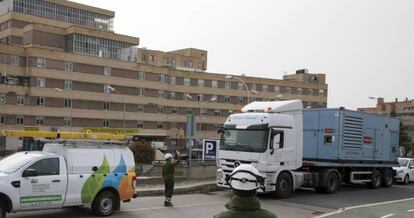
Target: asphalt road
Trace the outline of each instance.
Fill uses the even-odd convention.
[[[383,188],[375,190],[369,189],[365,187],[351,186],[344,187],[337,193],[332,195],[328,195],[316,193],[312,190],[302,190],[296,191],[294,195],[288,199],[278,200],[266,195],[260,196],[263,208],[267,209],[276,213],[279,218],[290,218],[313,217],[317,215],[326,214],[336,211],[341,208],[354,207],[341,213],[331,215],[326,217],[332,218],[347,217],[371,217],[375,218],[396,217],[414,217],[414,201],[406,201],[377,205],[376,204],[381,202],[392,201],[414,197],[414,183],[407,186],[399,185],[395,185],[391,188]],[[231,192],[218,192],[209,194],[199,194],[174,196],[174,200],[175,207],[171,208],[167,208],[163,207],[163,197],[140,197],[134,200],[130,203],[123,204],[121,211],[115,213],[112,217],[117,218],[127,218],[131,217],[142,218],[211,218],[213,215],[225,210],[224,206],[231,196]],[[29,212],[14,214],[7,217],[14,218],[46,218],[57,217],[61,218],[78,217],[94,217],[88,209],[75,208],[73,209],[64,209],[45,211]],[[362,206],[368,204],[374,204],[375,205]]]

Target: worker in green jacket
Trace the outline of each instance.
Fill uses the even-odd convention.
[[[227,211],[218,214],[213,217],[216,218],[277,218],[276,215],[266,210],[262,209],[259,200],[256,196],[256,191],[260,188],[264,188],[264,177],[259,173],[257,169],[250,165],[246,164],[243,164],[238,167],[234,169],[229,178],[227,182],[233,190],[234,195],[230,201],[230,202],[226,204]]]
[[[177,151],[176,153],[177,157],[176,156],[177,160],[175,163],[172,163],[173,156],[169,153],[165,154],[165,158],[166,162],[163,166],[162,169],[162,176],[164,181],[165,187],[165,197],[164,206],[168,207],[172,207],[173,206],[172,202],[171,202],[174,189],[174,187],[175,167],[180,163],[180,155]]]

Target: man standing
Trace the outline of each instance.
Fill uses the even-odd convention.
[[[257,169],[250,165],[246,164],[243,164],[238,167],[234,169],[229,178],[227,182],[233,190],[234,194],[230,202],[226,204],[227,211],[221,213],[214,216],[214,218],[277,218],[276,215],[266,210],[262,209],[259,200],[256,196],[256,190],[260,188],[264,188],[264,177],[259,173]]]
[[[172,202],[171,202],[174,189],[174,187],[175,167],[180,163],[180,155],[177,151],[176,153],[177,157],[177,161],[174,163],[172,163],[172,158],[173,158],[172,154],[169,153],[165,154],[165,158],[166,162],[163,166],[162,169],[162,176],[164,181],[165,187],[165,197],[164,206],[168,207],[172,207],[173,206]]]

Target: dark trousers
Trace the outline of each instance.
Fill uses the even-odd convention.
[[[174,187],[174,180],[166,180],[164,181],[165,187],[165,195],[166,201],[171,201],[172,195],[173,195]]]

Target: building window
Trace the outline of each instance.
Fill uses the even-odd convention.
[[[64,83],[64,89],[69,90],[73,89],[72,88],[72,81],[68,80],[65,80]]]
[[[7,84],[12,85],[18,85],[18,79],[16,77],[12,76],[7,76],[6,78]]]
[[[145,80],[145,72],[139,72],[138,75],[138,79],[141,80]]]
[[[36,125],[44,125],[44,117],[40,116],[37,116],[36,119]]]
[[[138,95],[141,96],[145,96],[145,89],[143,88],[138,88]]]
[[[108,120],[103,120],[102,123],[102,127],[107,128],[110,126],[110,121]]]
[[[6,102],[6,95],[4,94],[0,94],[0,104],[5,104]]]
[[[238,89],[241,90],[245,89],[245,87],[243,83],[239,82],[238,85]]]
[[[218,98],[217,95],[214,95],[214,97],[213,95],[211,99],[213,99],[212,103],[213,102],[217,102]]]
[[[239,104],[243,104],[243,97],[242,96],[238,96],[237,99],[237,103]]]
[[[159,97],[163,98],[164,96],[164,90],[158,90],[158,97]]]
[[[184,85],[189,86],[191,85],[191,78],[184,78]]]
[[[65,61],[64,66],[64,70],[67,71],[72,72],[73,70],[73,62],[67,61]]]
[[[138,112],[144,112],[144,105],[143,104],[139,104],[138,107]]]
[[[192,113],[192,108],[187,108],[186,110],[186,114],[189,115],[193,114]]]
[[[218,81],[214,80],[212,82],[212,86],[210,87],[214,88],[218,88]]]
[[[6,121],[5,115],[0,115],[0,123],[1,125],[5,125],[5,119]]]
[[[302,95],[303,93],[303,92],[302,88],[298,88],[297,93],[298,95]]]
[[[153,55],[150,55],[150,60],[152,63],[156,63],[157,61],[157,56]]]
[[[44,106],[45,104],[45,98],[43,97],[37,97],[36,100],[36,106]]]
[[[42,58],[37,58],[36,61],[36,66],[39,68],[46,68],[46,59]]]
[[[325,94],[324,90],[319,90],[319,96],[324,96]]]
[[[160,74],[159,77],[159,81],[162,83],[166,82],[165,81],[165,74]]]
[[[280,93],[280,87],[278,86],[274,86],[274,92],[276,93]]]
[[[104,102],[103,106],[104,110],[110,110],[110,102],[106,101],[107,102]]]
[[[137,124],[137,128],[144,128],[144,125],[142,121],[138,121]]]
[[[24,125],[24,117],[22,116],[16,116],[16,125]]]
[[[72,99],[64,99],[64,108],[72,108]]]
[[[104,75],[107,76],[111,76],[112,74],[112,68],[110,67],[104,67]]]
[[[170,92],[169,95],[171,100],[175,100],[176,98],[176,93],[174,92]]]
[[[64,126],[71,126],[72,124],[72,119],[68,117],[64,117]]]
[[[45,78],[37,78],[37,87],[42,88],[46,87],[45,86]]]
[[[220,116],[221,112],[222,111],[217,109],[215,110],[214,111],[214,115],[216,116]]]
[[[310,88],[308,91],[309,95],[313,96],[314,94],[314,90]]]
[[[190,67],[188,65],[188,60],[183,60],[182,62],[182,66],[186,68]]]
[[[202,94],[198,94],[197,99],[199,102],[205,101],[204,100],[204,95]]]
[[[257,85],[253,83],[253,84],[250,85],[250,91],[256,91]]]
[[[224,102],[226,103],[230,103],[230,96],[224,96]]]
[[[249,97],[248,102],[249,103],[250,103],[255,101],[255,98],[253,97]]]
[[[17,105],[25,105],[25,96],[17,96],[17,97],[16,101]]]
[[[268,85],[263,85],[262,90],[264,92],[268,92]]]
[[[227,81],[225,83],[225,88],[227,89],[231,89],[231,82]]]
[[[176,108],[171,108],[171,113],[173,114],[177,114],[178,113],[178,109]]]
[[[291,88],[290,87],[286,87],[286,92],[287,94],[291,94]]]
[[[202,116],[206,116],[207,114],[207,109],[204,108],[200,110],[200,115]]]
[[[164,113],[164,106],[158,106],[158,113]]]
[[[171,140],[170,143],[172,146],[176,146],[177,144],[177,140]]]
[[[104,85],[104,93],[108,93],[108,94],[112,92],[112,89],[110,87],[112,86],[108,85]]]
[[[157,123],[157,129],[163,129],[163,123]]]
[[[176,77],[170,77],[169,79],[169,83],[172,85],[175,85],[176,83]]]
[[[20,60],[18,56],[12,55],[11,58],[11,64],[14,65],[18,66],[20,64]]]
[[[203,79],[199,79],[198,82],[198,87],[204,87],[204,80]]]
[[[191,95],[188,93],[183,93],[183,99],[187,101],[191,100]]]

